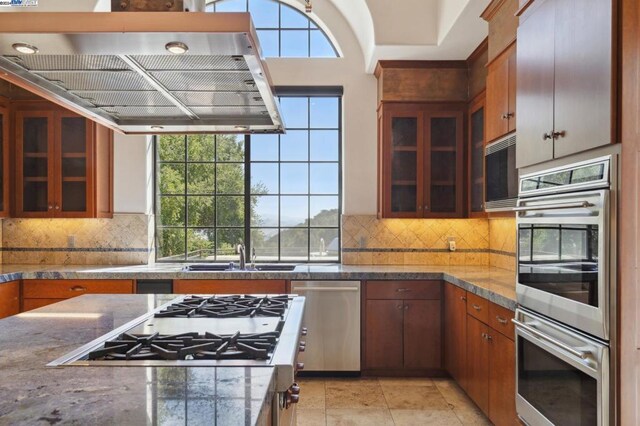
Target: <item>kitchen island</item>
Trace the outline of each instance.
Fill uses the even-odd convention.
[[[233,425],[267,425],[270,420],[271,404],[275,390],[274,367],[237,368],[231,367],[88,367],[81,366],[46,367],[47,363],[172,300],[175,295],[85,295],[29,312],[0,320],[0,370],[3,374],[0,389],[0,424],[79,424],[142,425],[146,424]]]

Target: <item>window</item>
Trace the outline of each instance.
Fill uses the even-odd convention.
[[[287,134],[235,135],[163,135],[156,137],[156,256],[158,261],[203,261],[208,262],[237,260],[234,247],[241,240],[256,251],[258,262],[318,262],[339,261],[341,201],[341,100],[339,96],[291,96],[279,97],[281,111],[287,127]]]
[[[292,7],[275,0],[217,0],[207,5],[207,10],[214,12],[250,12],[256,29],[264,57],[339,57],[336,50],[326,35],[308,16]]]

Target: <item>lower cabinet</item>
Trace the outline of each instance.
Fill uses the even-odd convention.
[[[396,374],[409,373],[422,374],[442,370],[441,319],[441,301],[442,283],[438,281],[370,281],[365,283],[365,303],[363,327],[363,372],[375,374]]]
[[[0,283],[0,319],[17,314],[20,310],[20,281],[11,281],[4,283]]]
[[[467,390],[466,370],[467,343],[466,341],[467,323],[466,300],[466,291],[459,287],[449,283],[445,283],[444,288],[444,311],[443,315],[444,327],[444,367],[463,389]]]
[[[84,294],[132,294],[134,289],[133,280],[23,280],[23,292],[22,311],[26,311],[34,309]]]
[[[484,317],[489,324],[497,324],[495,328],[480,320],[476,315],[476,310],[470,310],[467,318],[466,339],[467,343],[466,366],[466,391],[469,396],[496,426],[519,425],[515,407],[515,348],[513,327],[511,323],[513,312],[485,300],[488,310],[480,309],[478,316]]]
[[[286,293],[286,280],[174,280],[173,288],[173,292],[177,294],[187,294],[191,293],[198,294],[282,294]]]

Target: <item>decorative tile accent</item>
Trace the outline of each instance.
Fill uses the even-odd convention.
[[[142,264],[152,263],[154,259],[153,244],[153,217],[145,214],[115,214],[113,219],[5,219],[2,223],[2,259],[4,264]],[[68,238],[72,235],[76,238],[74,247],[68,247]]]

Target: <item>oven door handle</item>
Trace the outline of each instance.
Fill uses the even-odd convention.
[[[589,357],[590,352],[586,351],[581,351],[574,348],[553,338],[542,333],[533,327],[517,320],[512,318],[512,322],[517,326],[521,328],[539,338],[557,346],[564,350],[581,359],[585,359]]]
[[[546,210],[558,210],[562,209],[583,208],[589,208],[595,205],[587,201],[582,201],[580,202],[575,202],[559,203],[542,205],[530,206],[532,207],[525,206],[521,206],[513,208],[512,211],[517,212],[537,211]]]

